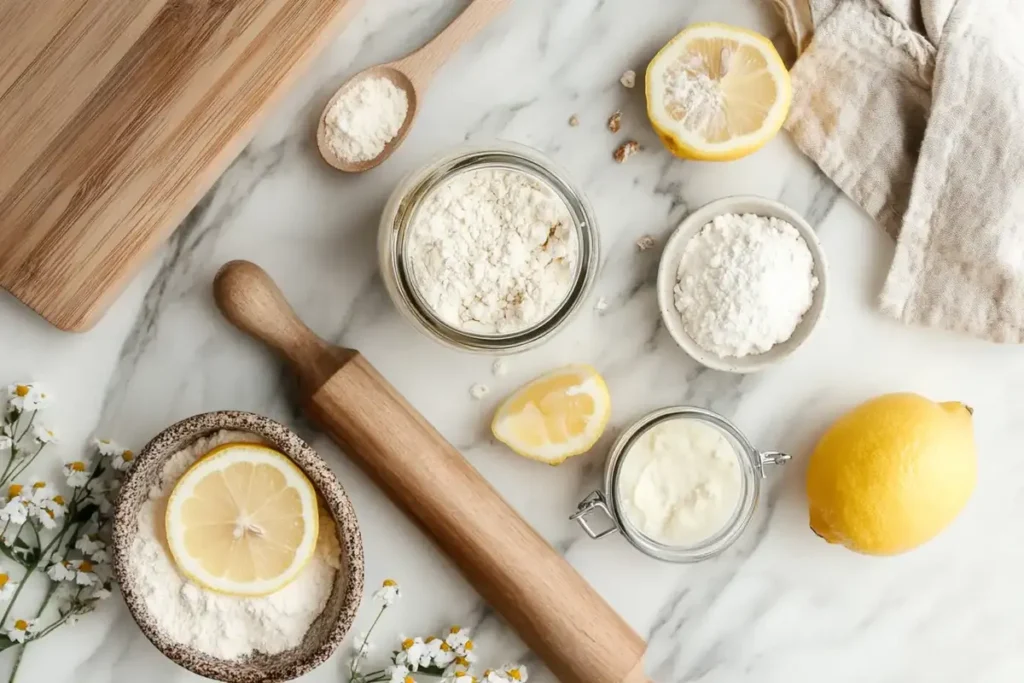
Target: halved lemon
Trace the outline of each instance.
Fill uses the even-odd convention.
[[[552,465],[559,464],[568,458],[587,451],[597,442],[606,427],[611,411],[610,395],[603,379],[593,367],[586,365],[570,365],[543,375],[524,386],[504,401],[497,410],[491,425],[493,435],[520,455]]]
[[[228,443],[215,448],[191,466],[176,484],[168,500],[165,522],[169,550],[182,573],[201,586],[217,592],[241,596],[258,596],[276,592],[295,578],[314,553],[318,534],[318,508],[315,490],[301,470],[286,456],[269,447],[250,443]]]
[[[666,147],[675,154],[684,158],[702,160],[733,160],[749,154],[766,144],[780,129],[789,111],[792,95],[789,73],[770,40],[753,31],[717,23],[701,23],[687,27],[662,48],[647,67],[646,90],[648,115],[655,130]]]

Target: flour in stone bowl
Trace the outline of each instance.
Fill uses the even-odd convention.
[[[236,660],[256,652],[274,654],[299,646],[312,623],[322,611],[331,593],[338,570],[342,572],[340,547],[332,518],[321,509],[317,551],[294,580],[276,592],[263,597],[239,597],[212,592],[198,586],[180,574],[166,545],[164,529],[164,513],[168,498],[178,480],[195,461],[218,445],[235,442],[260,442],[259,437],[245,432],[222,431],[197,441],[171,456],[164,465],[159,482],[151,490],[138,515],[138,531],[130,551],[132,570],[126,576],[134,592],[141,597],[158,628],[174,641],[221,659]]]
[[[574,283],[579,247],[573,219],[565,202],[550,186],[526,172],[501,168],[478,168],[453,175],[426,196],[412,218],[406,251],[413,282],[422,301],[443,322],[456,329],[478,335],[500,335],[521,332],[547,319],[567,297]]]
[[[814,274],[814,259],[804,239],[794,226],[781,219],[750,214],[723,214],[707,224],[687,242],[682,255],[673,292],[675,308],[680,314],[685,331],[700,347],[722,358],[737,358],[763,353],[790,338],[811,306],[818,281]]]

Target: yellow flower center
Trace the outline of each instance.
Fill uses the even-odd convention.
[[[455,659],[456,665],[466,667],[470,666],[468,661],[465,657],[459,656]]]
[[[15,629],[23,631],[27,630],[28,626],[27,621],[19,619],[15,621],[14,626]]]
[[[416,683],[412,676],[407,676],[403,679],[403,683]]]
[[[91,572],[95,566],[91,562],[87,560],[83,560],[78,568],[82,572]]]
[[[384,586],[382,587],[397,587],[398,583],[394,580],[389,578],[384,580],[382,585]]]
[[[455,634],[459,633],[461,631],[461,627],[457,625],[453,625],[450,629],[450,633]]]
[[[440,645],[441,650],[447,652],[451,650],[451,648],[446,642],[442,642],[441,647]]]
[[[71,469],[76,472],[84,472],[86,469],[86,463],[79,461],[75,461],[70,464]]]
[[[3,574],[0,574],[0,588],[1,588],[7,584],[9,580],[9,575],[5,573],[1,573]]]
[[[45,482],[40,481],[32,484],[32,488],[35,489],[45,488],[46,484]]]
[[[519,668],[510,669],[506,672],[509,677],[517,681],[521,681],[521,674]]]
[[[474,648],[474,644],[472,640],[467,640],[467,641],[464,646],[465,650],[468,651],[472,650]]]
[[[9,486],[8,493],[9,497],[13,498],[21,494],[23,486],[19,484],[13,484]]]
[[[122,455],[123,460],[130,463],[134,458],[134,453],[130,450],[125,450]]]
[[[52,500],[56,503],[62,506],[66,504],[64,499],[63,496],[58,494],[59,495],[54,496]]]
[[[28,395],[30,391],[30,387],[26,385],[17,385],[15,391],[16,395],[19,397],[24,397]]]
[[[437,640],[437,638],[433,636],[428,636],[425,640],[426,643],[430,643],[436,640]]]
[[[414,640],[410,638],[406,638],[402,643],[402,647],[405,651],[406,650],[410,649],[414,644]]]
[[[45,509],[46,514],[52,519],[56,519],[55,518],[53,511],[49,509]]]

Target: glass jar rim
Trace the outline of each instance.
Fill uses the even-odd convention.
[[[617,527],[632,545],[649,556],[673,562],[696,562],[721,553],[739,538],[752,517],[759,498],[764,464],[760,453],[737,427],[724,417],[710,410],[689,406],[673,406],[654,411],[637,420],[618,437],[610,451],[604,474],[604,494]],[[732,515],[719,531],[701,542],[691,546],[677,546],[662,543],[647,536],[634,526],[620,506],[618,484],[621,467],[632,445],[644,434],[657,425],[676,419],[688,419],[711,425],[726,436],[740,463],[743,484],[740,498]]]
[[[599,236],[592,208],[582,191],[569,181],[566,172],[541,153],[523,145],[504,142],[491,145],[466,145],[441,155],[408,176],[399,186],[406,188],[391,220],[393,228],[389,246],[392,252],[391,267],[399,295],[423,328],[440,341],[465,349],[484,352],[506,352],[522,350],[537,343],[562,328],[579,308],[594,282],[599,261]],[[551,189],[563,203],[571,216],[577,240],[578,255],[569,292],[553,311],[542,320],[519,331],[497,335],[478,334],[461,330],[443,321],[430,308],[419,293],[406,262],[407,254],[408,228],[414,215],[424,199],[442,183],[457,174],[488,167],[503,167],[528,174]]]

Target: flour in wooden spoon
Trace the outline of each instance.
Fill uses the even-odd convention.
[[[339,160],[351,163],[373,160],[380,155],[387,144],[398,134],[408,115],[409,104],[407,94],[389,79],[382,77],[364,77],[348,87],[327,111],[325,118],[326,144]]]

